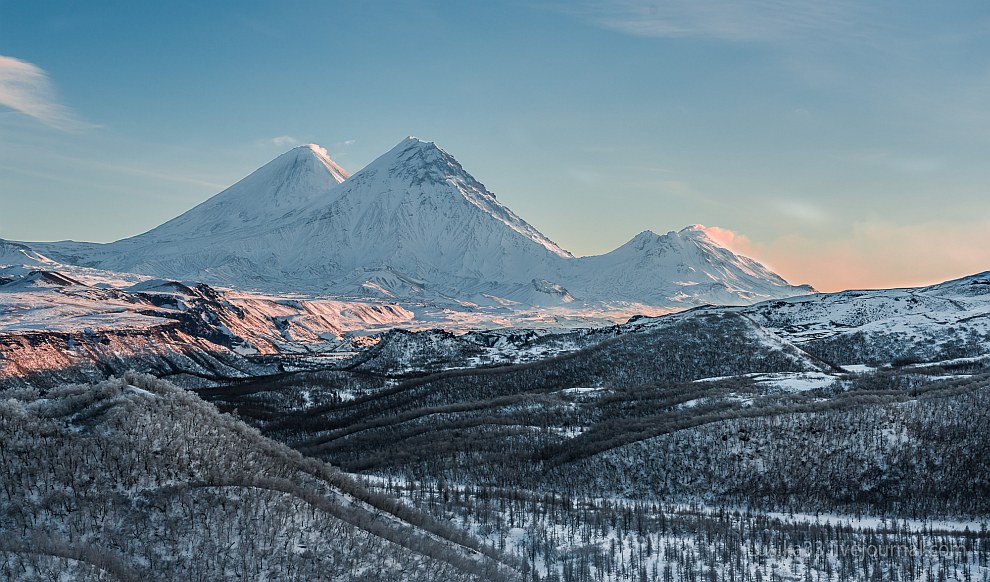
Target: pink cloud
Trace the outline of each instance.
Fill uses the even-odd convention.
[[[725,228],[714,226],[716,227],[702,227],[707,236],[720,245],[734,252],[751,258],[755,258],[754,254],[759,254],[761,249],[755,245],[749,238],[741,234]]]
[[[855,225],[847,236],[825,240],[802,234],[788,234],[764,244],[754,243],[744,236],[724,228],[709,227],[705,230],[712,239],[733,251],[760,261],[792,283],[809,283],[822,292],[849,289],[884,288],[926,285],[990,270],[990,223],[955,224],[951,223],[929,223],[910,225],[896,225],[884,222],[863,222]]]

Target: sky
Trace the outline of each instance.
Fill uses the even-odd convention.
[[[662,233],[700,222],[724,245],[763,262],[793,283],[810,283],[820,290],[921,285],[990,270],[990,7],[984,0],[947,2],[816,0],[616,0],[455,2],[343,1],[136,2],[0,0],[0,238],[27,241],[72,239],[105,242],[144,232],[201,202],[296,144],[318,142],[344,168],[353,173],[409,135],[438,143],[518,214],[577,256],[607,252],[647,229]]]

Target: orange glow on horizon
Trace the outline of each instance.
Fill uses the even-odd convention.
[[[705,227],[704,231],[715,242],[738,254],[757,260],[793,284],[809,284],[823,292],[859,289],[910,287],[929,285],[990,270],[990,225],[926,224],[902,226],[879,222],[865,222],[854,225],[849,237],[823,240],[802,234],[785,235],[766,243],[755,243],[746,236],[721,227]]]

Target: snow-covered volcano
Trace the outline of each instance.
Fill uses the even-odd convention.
[[[177,217],[145,233],[109,244],[64,242],[52,243],[29,243],[32,248],[49,250],[56,255],[52,258],[66,264],[179,279],[188,279],[253,287],[263,284],[272,273],[259,271],[259,265],[275,266],[284,258],[278,248],[262,242],[259,237],[266,238],[315,204],[327,203],[334,188],[350,175],[329,158],[323,148],[311,144],[295,148],[273,160],[232,186]]]
[[[758,262],[736,254],[720,245],[711,238],[703,225],[693,225],[676,232],[659,235],[651,231],[644,231],[625,244],[607,254],[578,258],[569,276],[569,285],[591,296],[656,305],[665,305],[672,301],[684,304],[709,303],[719,305],[742,305],[776,297],[806,294],[814,290],[807,286],[793,286]]]
[[[60,262],[103,269],[262,290],[376,296],[476,304],[575,305],[618,302],[663,306],[688,306],[706,303],[737,304],[810,292],[809,288],[792,286],[755,261],[736,255],[715,243],[697,226],[662,236],[646,231],[616,250],[600,256],[576,258],[502,204],[449,154],[432,143],[409,137],[351,177],[316,145],[294,148],[202,204],[144,234],[108,244],[62,242],[29,244],[32,250]]]
[[[266,229],[296,215],[314,204],[327,203],[331,197],[330,191],[349,177],[348,173],[328,157],[326,149],[314,144],[296,147],[260,168],[234,185],[190,210],[152,230],[133,239],[143,245],[151,241],[158,243],[174,243],[190,238],[216,237],[220,235],[236,236],[238,232],[257,227]]]

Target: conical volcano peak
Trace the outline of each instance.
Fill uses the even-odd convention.
[[[426,183],[442,183],[453,177],[461,179],[467,178],[474,183],[474,178],[467,174],[455,158],[432,142],[421,140],[410,135],[371,165],[386,171],[389,175],[403,179],[410,183],[420,185]]]
[[[409,135],[396,146],[411,146],[437,147],[435,142],[424,140],[412,135]]]
[[[648,229],[641,232],[634,237],[630,242],[635,241],[646,241],[656,239],[662,236]]]
[[[327,199],[334,188],[349,177],[348,173],[328,157],[325,149],[315,144],[296,147],[282,154],[230,187],[183,214],[140,236],[155,241],[176,241],[234,232],[247,228],[260,227],[265,228],[281,217],[297,213],[311,205]]]
[[[271,164],[281,161],[283,166],[289,167],[295,171],[305,171],[312,170],[318,175],[324,174],[324,170],[329,173],[334,181],[338,183],[342,182],[351,175],[330,158],[327,149],[314,143],[296,147],[277,158]]]
[[[430,151],[436,151],[444,153],[442,149],[437,146],[435,142],[431,141],[423,140],[415,136],[410,135],[397,144],[392,151],[400,150],[405,151],[417,150]]]
[[[683,228],[677,233],[680,234],[705,233],[708,229],[705,225],[699,224],[694,224]]]
[[[670,247],[673,245],[682,245],[686,242],[692,240],[698,241],[710,239],[708,232],[708,228],[700,224],[695,224],[676,231],[670,230],[664,234],[660,234],[648,229],[641,232],[628,242],[627,245],[634,245],[640,247],[661,245],[659,246]]]
[[[701,224],[693,224],[676,231],[670,231],[665,236],[678,241],[683,242],[693,241],[697,243],[704,243],[708,242],[717,244],[712,237],[712,233],[713,229]]]
[[[324,157],[328,157],[329,155],[326,149],[318,144],[314,143],[307,144],[301,145],[293,149],[308,149],[314,152],[319,154]]]
[[[327,150],[316,144],[309,144],[294,148],[276,158],[219,195],[215,198],[229,197],[229,193],[236,192],[238,197],[244,198],[245,202],[276,207],[300,207],[312,200],[321,198],[327,190],[347,179],[350,174],[333,161],[327,154]]]
[[[611,252],[649,253],[664,253],[673,249],[678,242],[676,233],[670,232],[662,235],[650,230],[644,230],[635,236],[619,248]]]
[[[520,235],[525,244],[535,243],[540,247],[558,257],[571,258],[570,254],[500,203],[486,187],[467,172],[455,158],[435,144],[409,136],[359,172],[342,187],[342,196],[355,199],[354,205],[372,204],[377,211],[394,213],[401,208],[429,209],[426,214],[433,217],[444,217],[451,221],[443,225],[430,225],[443,231],[455,230],[464,233],[474,233],[472,244],[492,238],[491,233],[501,233],[503,225],[516,232],[510,238]],[[420,218],[403,209],[403,220],[417,222]]]

